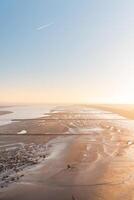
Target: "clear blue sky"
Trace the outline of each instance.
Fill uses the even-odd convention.
[[[0,0],[0,92],[0,102],[14,102],[18,103],[23,102],[67,102],[82,102],[110,102],[114,103],[119,102],[132,103],[134,100],[134,80],[133,76],[134,72],[134,0],[128,0],[63,0]]]

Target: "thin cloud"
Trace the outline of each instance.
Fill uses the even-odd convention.
[[[50,24],[45,24],[41,26],[37,27],[38,32],[39,31],[49,27],[53,25],[53,23],[48,23]]]

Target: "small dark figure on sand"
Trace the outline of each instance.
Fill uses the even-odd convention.
[[[68,163],[67,168],[68,169],[72,168],[71,167]]]
[[[72,196],[72,200],[77,200],[73,195]]]

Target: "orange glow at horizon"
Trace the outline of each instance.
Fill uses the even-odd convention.
[[[29,89],[21,90],[11,90],[11,89],[7,91],[2,91],[0,95],[0,103],[48,103],[109,103],[114,104],[118,103],[133,104],[134,102],[134,94],[130,91],[132,90],[127,90],[127,92],[124,92],[124,90],[118,92],[114,92],[110,90],[105,91],[105,93],[100,91],[95,90],[93,91],[89,90],[89,92],[81,90],[72,90],[74,89],[66,90],[59,90],[61,89],[54,90],[56,89],[50,90],[31,90],[33,89],[27,90]]]

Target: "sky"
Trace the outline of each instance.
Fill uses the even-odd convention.
[[[63,0],[0,0],[0,103],[134,103],[134,21],[134,0],[128,0]]]

